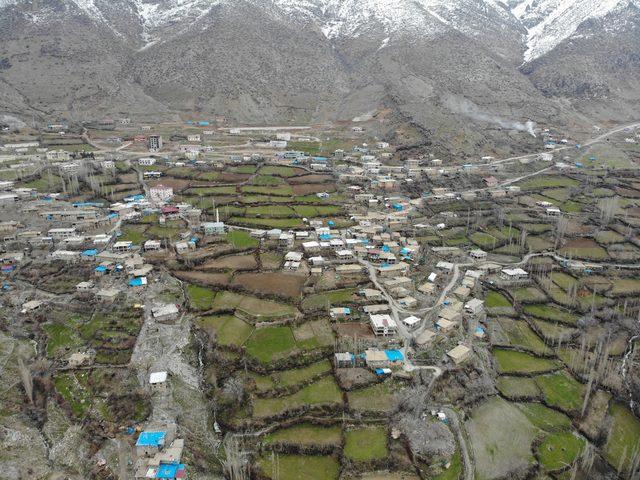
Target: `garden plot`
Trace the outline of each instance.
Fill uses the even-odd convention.
[[[258,173],[262,175],[276,176],[288,178],[306,174],[308,172],[305,170],[300,168],[284,166],[267,165],[261,168]]]
[[[501,330],[507,341],[502,341],[498,340],[497,345],[509,345],[527,350],[540,355],[549,355],[551,351],[525,321],[513,320],[509,318],[499,317],[495,321],[499,323]]]
[[[508,478],[527,469],[536,462],[531,451],[532,443],[538,432],[536,428],[518,408],[510,403],[498,397],[493,397],[473,410],[469,419],[466,423],[466,427],[473,451],[477,478],[481,480]]]
[[[304,226],[302,219],[296,218],[266,218],[240,217],[234,216],[229,219],[229,224],[245,225],[249,227],[266,228],[276,228],[285,229],[300,228]]]
[[[520,183],[522,190],[529,191],[533,190],[566,187],[576,187],[580,184],[578,181],[565,176],[555,175],[539,175],[526,180]]]
[[[553,249],[554,244],[545,237],[531,235],[526,237],[525,243],[528,249],[532,252],[541,252],[547,250]]]
[[[279,268],[284,258],[282,253],[276,252],[272,252],[261,252],[259,256],[261,265],[262,265],[262,269],[267,270],[274,270]]]
[[[281,358],[297,353],[297,346],[291,328],[287,326],[269,327],[256,329],[246,342],[247,354],[255,358],[264,363],[268,363]]]
[[[613,281],[613,286],[609,294],[614,297],[631,296],[636,296],[640,294],[640,279],[634,278],[626,278],[624,279],[617,279]]]
[[[345,433],[344,458],[356,463],[363,463],[374,462],[386,458],[389,454],[387,446],[387,439],[385,427],[377,426],[375,427],[364,427],[347,430]]]
[[[572,425],[570,418],[564,414],[550,408],[540,403],[516,403],[516,405],[527,417],[534,426],[545,432],[556,432],[571,429]]]
[[[633,262],[637,261],[640,257],[640,249],[634,245],[629,243],[622,244],[612,244],[607,247],[607,252],[610,257],[614,260],[621,263],[626,262]]]
[[[576,380],[567,371],[562,371],[556,373],[535,377],[536,382],[542,392],[543,397],[546,404],[559,409],[571,415],[577,416],[580,412],[583,403],[585,392],[585,386]]]
[[[267,273],[249,273],[235,274],[233,284],[239,286],[248,291],[266,295],[274,295],[291,299],[295,299],[301,297],[302,287],[308,278],[304,275],[275,272]]]
[[[227,345],[239,346],[243,345],[253,331],[253,327],[237,317],[230,315],[220,315],[214,316],[199,317],[196,322],[206,333],[220,345],[229,346]]]
[[[260,206],[247,207],[244,212],[246,216],[253,217],[279,218],[296,217],[296,211],[290,207],[285,205],[262,205]]]
[[[263,475],[272,480],[337,480],[339,475],[340,465],[336,458],[329,456],[313,456],[293,455],[267,454],[259,460],[258,464]]]
[[[560,287],[566,292],[577,289],[579,285],[578,280],[574,277],[563,272],[556,271],[549,273],[549,277],[554,283]]]
[[[290,427],[279,429],[266,435],[263,440],[264,445],[271,445],[275,444],[299,446],[299,445],[324,447],[339,446],[341,443],[342,432],[340,426],[324,426],[307,423],[304,423]]]
[[[227,234],[227,242],[231,244],[234,248],[241,249],[255,248],[259,245],[259,241],[255,238],[251,237],[249,233],[241,230],[230,230]]]
[[[264,418],[277,416],[286,412],[306,407],[331,406],[340,406],[342,403],[342,393],[335,381],[332,377],[324,377],[319,380],[303,388],[294,394],[275,398],[255,398],[253,401],[253,413],[255,418]]]
[[[302,176],[287,179],[287,182],[292,185],[301,184],[328,183],[335,181],[333,177],[329,175],[315,174],[310,174]]]
[[[560,368],[560,363],[557,361],[538,357],[525,353],[512,350],[495,348],[493,353],[496,360],[499,372],[505,374],[526,374],[546,372]]]
[[[622,235],[612,230],[601,230],[594,235],[594,239],[600,244],[608,245],[618,243],[624,243],[625,239]]]

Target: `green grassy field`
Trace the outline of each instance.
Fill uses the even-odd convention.
[[[610,408],[609,413],[611,420],[611,425],[605,447],[605,456],[610,463],[620,472],[629,472],[631,465],[631,460],[640,450],[640,420],[624,405],[617,403],[613,403]]]
[[[537,385],[533,379],[526,377],[518,377],[500,376],[496,382],[496,386],[502,395],[510,399],[536,398],[540,395],[540,391]]]
[[[229,219],[230,224],[247,225],[251,227],[264,228],[278,228],[282,229],[299,228],[304,225],[301,219],[297,218],[266,218],[244,217],[238,217],[234,216]]]
[[[571,325],[576,325],[579,317],[572,313],[552,305],[525,305],[523,308],[524,313],[544,320],[560,322]]]
[[[313,406],[339,404],[342,403],[342,392],[332,377],[324,377],[319,380],[307,386],[295,393],[291,395],[274,398],[257,398],[253,400],[253,408],[254,416],[258,418],[270,417],[305,406]]]
[[[581,454],[586,444],[584,438],[577,436],[577,434],[570,432],[559,432],[547,436],[537,448],[537,453],[540,463],[545,470],[552,471],[563,469],[572,464],[575,459]]]
[[[550,354],[551,350],[546,346],[542,340],[529,326],[525,321],[519,321],[508,318],[500,317],[495,321],[499,322],[501,329],[508,339],[508,345],[519,347],[537,354],[544,355]]]
[[[190,306],[197,310],[208,310],[212,308],[214,304],[216,293],[211,290],[207,288],[196,285],[189,284],[187,288]]]
[[[355,289],[351,288],[329,291],[328,291],[317,294],[311,295],[305,298],[302,303],[302,308],[306,311],[320,309],[326,307],[327,305],[332,306],[339,306],[342,304],[346,304],[351,303],[354,299]]]
[[[485,307],[489,308],[512,307],[511,303],[507,297],[496,291],[492,290],[486,293],[485,300]]]
[[[277,443],[299,445],[311,445],[324,446],[339,445],[341,442],[341,428],[338,426],[321,426],[308,423],[303,423],[292,427],[279,429],[265,436],[263,442],[267,445]]]
[[[226,236],[228,242],[236,248],[241,249],[251,248],[255,248],[259,245],[259,241],[251,236],[248,232],[240,230],[230,230]]]
[[[522,288],[518,288],[512,291],[512,293],[515,299],[522,303],[544,303],[547,299],[546,295],[540,290],[534,287],[524,287]]]
[[[576,414],[580,412],[582,405],[585,392],[585,387],[568,373],[564,371],[546,375],[535,377],[536,382],[542,392],[543,398],[548,405],[554,406],[563,411]]]
[[[287,326],[277,326],[272,327],[268,327],[255,330],[251,337],[246,341],[247,354],[265,363],[284,356],[296,349],[296,343],[291,328]]]
[[[347,392],[347,396],[350,409],[356,411],[385,413],[389,412],[393,409],[395,402],[395,392],[394,383],[387,381],[383,383],[379,383],[369,387]]]
[[[346,458],[355,462],[368,462],[386,458],[388,455],[386,432],[384,427],[364,427],[345,431],[345,445],[343,453]]]
[[[535,426],[541,430],[547,432],[555,432],[570,429],[572,425],[571,420],[569,417],[540,403],[519,403],[516,404],[532,423]]]
[[[335,458],[328,456],[279,455],[273,459],[268,454],[260,459],[258,463],[264,475],[271,480],[337,480],[339,475],[340,466],[338,462]],[[274,468],[277,472],[277,476],[273,475]]]
[[[215,336],[217,342],[221,345],[231,345],[240,346],[244,344],[253,331],[253,327],[237,317],[230,315],[214,316],[200,317],[197,321],[198,325],[206,331],[212,336]]]
[[[259,172],[262,175],[267,175],[285,177],[290,177],[299,175],[305,173],[305,170],[296,168],[295,167],[281,166],[268,165],[261,168]]]
[[[555,369],[559,367],[559,362],[552,360],[536,357],[532,355],[513,350],[499,349],[497,348],[492,351],[497,362],[499,371],[506,374],[513,373],[532,373],[547,372]]]

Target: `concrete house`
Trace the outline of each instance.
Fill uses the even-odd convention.
[[[161,371],[157,372],[151,372],[149,379],[149,385],[153,391],[163,391],[167,389],[167,379],[168,375],[166,371]]]
[[[372,328],[373,332],[378,336],[384,336],[395,335],[397,332],[397,324],[391,316],[387,314],[370,314],[370,321]]]
[[[447,356],[457,365],[461,364],[468,360],[471,356],[471,352],[470,348],[464,345],[459,345],[447,352]]]
[[[152,315],[155,321],[163,323],[172,322],[178,319],[179,313],[179,308],[174,304],[164,304],[166,305],[157,306],[152,308]]]

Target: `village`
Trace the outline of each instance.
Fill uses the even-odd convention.
[[[402,149],[377,134],[376,120],[305,126],[235,127],[221,119],[152,124],[121,118],[80,125],[52,124],[0,133],[0,342],[4,381],[2,428],[17,433],[4,440],[9,478],[40,478],[53,468],[62,478],[261,479],[398,479],[589,478],[590,468],[626,479],[640,479],[640,360],[636,343],[640,333],[640,179],[640,124],[601,126],[576,139],[551,127],[538,129],[538,149],[502,159],[490,150],[468,159]],[[410,143],[411,131],[396,135],[396,142]]]

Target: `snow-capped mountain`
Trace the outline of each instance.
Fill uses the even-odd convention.
[[[563,41],[573,35],[581,24],[590,19],[602,18],[617,9],[621,10],[633,4],[640,7],[640,1],[636,0],[516,0],[511,3],[511,11],[514,16],[519,19],[527,30],[526,43],[527,48],[524,55],[524,60],[529,61],[539,57],[549,52]]]
[[[594,101],[621,102],[621,107],[601,108],[598,114],[620,116],[633,109],[640,94],[638,54],[640,15],[640,0],[0,0],[0,106],[10,113],[28,112],[45,116],[59,112],[85,118],[113,112],[136,112],[152,114],[199,110],[220,113],[242,121],[255,122],[301,119],[350,118],[380,107],[391,107],[397,116],[433,133],[459,127],[461,115],[473,120],[466,110],[487,112],[482,118],[505,117],[520,121],[542,117],[561,121],[568,108],[590,108]],[[472,109],[450,107],[468,104],[461,99],[472,102]]]

